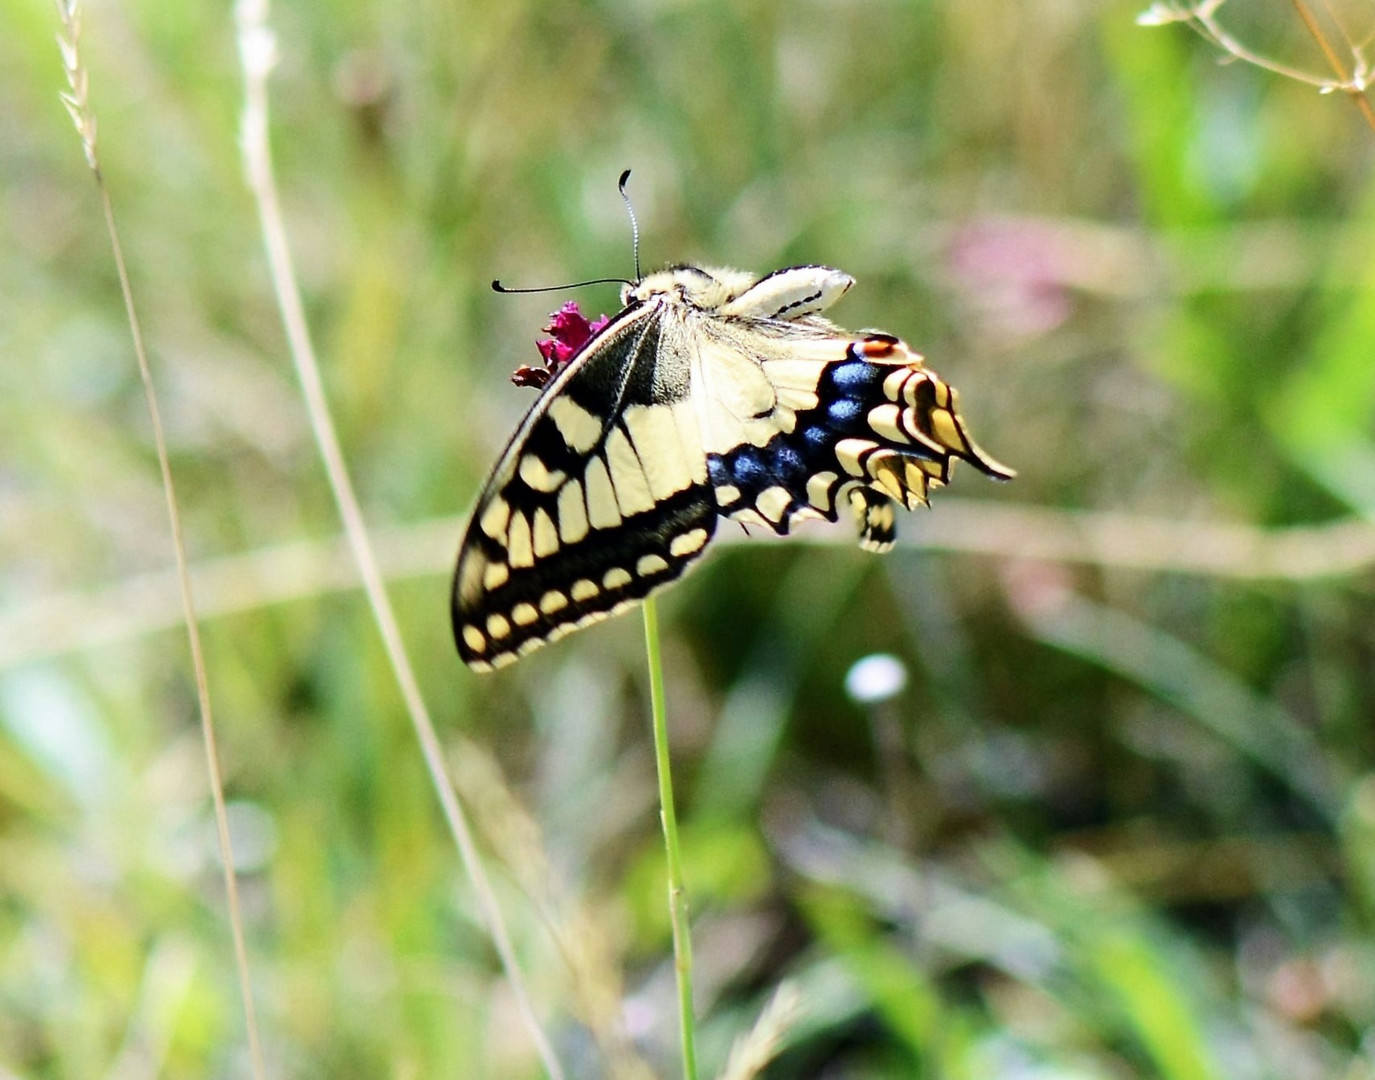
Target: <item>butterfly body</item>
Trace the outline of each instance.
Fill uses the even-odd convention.
[[[922,358],[891,335],[846,332],[819,315],[854,283],[847,274],[822,266],[790,267],[760,278],[740,271],[683,266],[652,274],[622,289],[623,308],[553,376],[511,439],[478,499],[459,556],[451,606],[456,640],[463,660],[478,671],[501,666],[573,630],[616,613],[681,575],[704,554],[721,516],[783,535],[808,518],[833,520],[847,506],[860,525],[861,547],[883,551],[894,543],[894,499],[909,509],[925,502],[929,485],[946,483],[952,458],[960,456],[996,479],[1012,475],[976,447],[965,432],[954,391],[922,365]]]

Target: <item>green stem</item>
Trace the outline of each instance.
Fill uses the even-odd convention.
[[[680,848],[673,794],[666,722],[666,709],[656,601],[652,596],[644,601],[643,607],[650,682],[653,728],[663,828],[667,855],[669,906],[675,960],[685,1080],[697,1080],[691,971],[692,959],[687,900],[683,884]]]

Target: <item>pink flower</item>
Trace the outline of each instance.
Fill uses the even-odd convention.
[[[581,313],[576,301],[570,301],[550,316],[551,322],[544,330],[554,336],[550,338],[538,340],[536,346],[545,362],[543,369],[522,365],[512,374],[512,382],[519,386],[531,386],[542,388],[548,384],[582,347],[609,323],[609,316],[601,315],[590,323]]]

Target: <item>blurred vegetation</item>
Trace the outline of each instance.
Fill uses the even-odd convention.
[[[405,633],[490,851],[539,1009],[572,1076],[676,1075],[676,1024],[639,619],[614,619],[488,678],[463,671],[449,639],[446,569],[467,503],[532,394],[507,384],[558,298],[492,296],[488,281],[541,284],[630,271],[629,237],[614,178],[630,165],[646,266],[693,259],[763,271],[792,262],[832,263],[859,279],[837,318],[902,334],[962,391],[972,430],[1021,476],[1002,489],[962,472],[946,502],[1134,513],[1176,525],[1183,548],[1210,523],[1271,530],[1375,515],[1375,191],[1370,182],[1375,137],[1349,102],[1220,56],[1183,27],[1137,28],[1142,1],[997,3],[437,0],[353,2],[278,4],[273,140],[293,241],[341,433],[372,524],[386,542]],[[825,538],[728,546],[664,599],[670,709],[697,954],[702,1056],[711,1076],[781,982],[795,982],[802,1013],[769,1077],[1371,1078],[1375,1066],[1375,576],[1332,553],[1333,572],[1300,582],[1014,557],[1043,518],[1007,530],[1002,557],[925,549],[923,513],[900,521],[912,544],[881,560]],[[539,1069],[479,923],[365,605],[335,555],[338,525],[291,375],[236,144],[241,84],[226,5],[100,1],[87,10],[85,47],[104,163],[154,358],[192,552],[205,571],[206,641],[271,1076],[526,1077]],[[166,610],[170,541],[142,400],[95,193],[57,95],[64,82],[48,4],[9,4],[0,41],[0,425],[0,1077],[246,1076],[246,1052],[183,631]],[[1253,46],[1324,75],[1322,57],[1287,3],[1234,0],[1219,13]],[[900,657],[910,678],[896,698],[865,707],[845,696],[846,671],[874,651]],[[1331,6],[1358,43],[1375,29],[1368,4]],[[511,786],[465,761],[460,738],[491,749]],[[585,309],[613,308],[613,287],[580,293]]]

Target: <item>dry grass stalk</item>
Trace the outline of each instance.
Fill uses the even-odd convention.
[[[536,1050],[552,1080],[565,1076],[534,1010],[502,912],[478,852],[468,821],[446,770],[442,748],[408,656],[334,426],[298,286],[273,171],[268,134],[267,79],[277,59],[275,37],[267,22],[268,0],[239,0],[235,8],[241,63],[245,81],[245,107],[242,119],[242,146],[251,192],[258,208],[266,253],[288,344],[311,426],[362,582],[443,813],[482,910],[483,919]]]
[[[63,30],[57,37],[69,89],[60,95],[82,142],[84,155],[96,181],[150,419],[166,502],[177,570],[178,591],[192,659],[203,742],[215,815],[238,979],[240,985],[253,1075],[260,1080],[265,1076],[240,906],[205,662],[194,601],[179,506],[175,490],[157,396],[108,189],[98,163],[96,119],[89,103],[89,81],[80,50],[80,0],[58,0],[57,7]]]
[[[785,982],[780,985],[752,1028],[747,1034],[736,1040],[720,1080],[750,1080],[759,1075],[780,1052],[789,1030],[799,1019],[802,1009],[801,998],[794,984]]]
[[[574,1009],[601,1050],[607,1075],[617,1080],[649,1080],[653,1073],[634,1051],[623,1024],[623,982],[614,952],[601,923],[583,904],[559,901],[567,892],[559,883],[546,855],[539,826],[507,785],[495,760],[482,747],[460,738],[448,757],[455,781],[478,817],[481,830],[512,871],[519,886],[539,912],[557,946],[572,978]]]
[[[1347,43],[1352,59],[1350,71],[1304,0],[1291,0],[1296,13],[1325,56],[1336,78],[1320,76],[1269,58],[1249,48],[1227,30],[1216,16],[1227,0],[1203,0],[1197,3],[1185,3],[1180,0],[1158,0],[1137,18],[1138,26],[1159,26],[1181,23],[1189,26],[1233,59],[1248,63],[1281,76],[1313,86],[1323,93],[1344,92],[1352,98],[1369,126],[1375,131],[1375,109],[1364,94],[1372,80],[1372,68],[1365,54],[1367,42],[1355,42],[1329,5],[1329,14]]]

